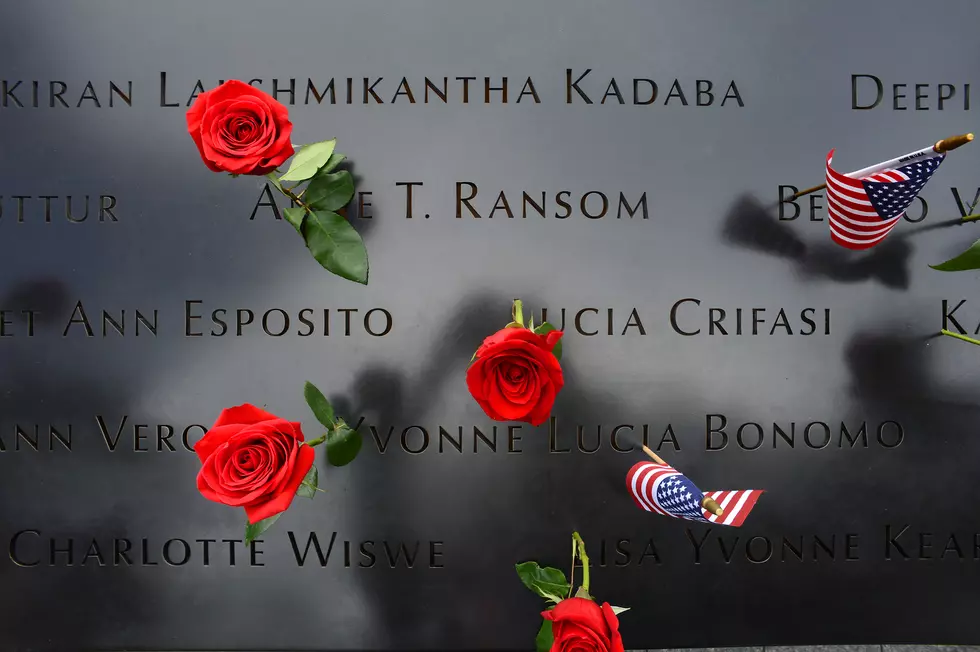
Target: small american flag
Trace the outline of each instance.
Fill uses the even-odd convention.
[[[670,466],[649,462],[639,462],[630,469],[626,479],[627,486],[637,506],[646,511],[697,522],[719,524],[737,527],[741,526],[764,490],[745,490],[702,492],[686,477]],[[709,512],[701,507],[701,502],[706,495],[714,499],[725,512],[720,516]]]
[[[932,153],[928,156],[911,160],[899,167],[889,167],[865,176],[848,176],[835,171],[831,166],[834,150],[827,154],[826,168],[827,198],[830,230],[833,241],[851,250],[861,250],[870,248],[881,242],[901,218],[906,210],[945,158],[945,153]]]

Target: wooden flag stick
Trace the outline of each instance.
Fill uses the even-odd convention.
[[[937,153],[942,153],[954,150],[974,140],[974,133],[969,133],[938,140],[932,148]],[[800,197],[822,190],[826,188],[826,183],[803,190],[799,191],[786,199],[782,199],[779,203],[783,203],[796,200]]]
[[[706,495],[702,501],[701,506],[708,511],[718,516],[724,515],[724,510],[711,498]]]
[[[724,514],[724,512],[720,506],[711,498],[705,495],[701,502],[701,507],[714,514],[720,516]],[[668,466],[665,461],[660,458],[655,452],[645,445],[643,445],[642,450],[652,459],[659,464],[666,466]]]
[[[667,466],[666,462],[659,457],[658,455],[645,445],[643,445],[642,450],[651,458],[657,463],[662,465]]]

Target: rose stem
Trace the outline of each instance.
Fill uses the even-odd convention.
[[[943,335],[945,335],[968,342],[976,345],[980,345],[980,340],[975,339],[956,333],[950,331],[945,329],[943,329],[939,332]]]
[[[307,445],[314,447],[324,442],[327,438],[327,434],[324,435],[311,441],[307,442]]]
[[[573,540],[578,541],[578,554],[582,564],[583,576],[582,587],[586,593],[589,593],[589,586],[590,582],[589,573],[589,559],[586,553],[584,540],[581,537],[578,532],[573,532]]]
[[[328,435],[324,433],[324,435],[307,443],[310,447],[316,446],[322,443],[326,440]],[[335,425],[334,430],[335,430],[341,427],[349,427],[341,418]],[[352,430],[356,432],[364,420],[364,416],[362,416]]]
[[[282,187],[281,189],[282,193],[292,200],[298,205],[302,207],[308,211],[312,212],[312,209],[300,199],[300,196],[295,194],[289,188]]]
[[[265,176],[273,179],[274,184],[279,191],[304,209],[312,213],[313,211],[308,205],[301,201],[300,196],[304,193],[302,192],[298,195],[291,191],[303,183],[303,180],[290,188],[285,187],[278,179],[274,179],[272,173]],[[275,173],[280,172],[276,168]]]
[[[569,589],[567,597],[570,598],[574,587],[575,565],[577,547],[578,546],[573,535],[572,542],[572,554],[569,587]]]

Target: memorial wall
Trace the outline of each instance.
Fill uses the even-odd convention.
[[[980,366],[980,244],[980,145],[971,142],[980,104],[976,2],[620,1],[457,2],[433,0],[135,2],[34,0],[0,7],[0,545],[0,650],[594,650],[761,645],[917,643],[979,644],[980,517],[976,516]]]

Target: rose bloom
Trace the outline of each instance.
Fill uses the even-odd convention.
[[[552,629],[554,641],[550,652],[625,652],[621,636],[618,630],[619,624],[617,617],[608,603],[603,603],[601,607],[592,600],[574,597],[560,601],[554,609],[541,613],[544,619],[552,621]]]
[[[203,465],[197,477],[198,489],[205,498],[222,504],[245,508],[249,523],[253,524],[287,510],[300,485],[314,463],[315,451],[311,446],[305,445],[300,423],[287,421],[249,404],[223,410],[207,434],[193,447]]]
[[[470,392],[491,419],[499,421],[522,421],[538,426],[548,418],[556,397],[563,385],[563,375],[559,362],[551,351],[562,336],[562,331],[552,331],[540,336],[525,328],[504,328],[484,340],[476,353],[476,359],[467,371],[467,384]]]
[[[187,127],[207,167],[215,172],[225,171],[233,174],[264,175],[274,170],[295,153],[290,140],[292,129],[287,108],[267,93],[237,80],[229,80],[220,86],[199,95],[186,114]]]

